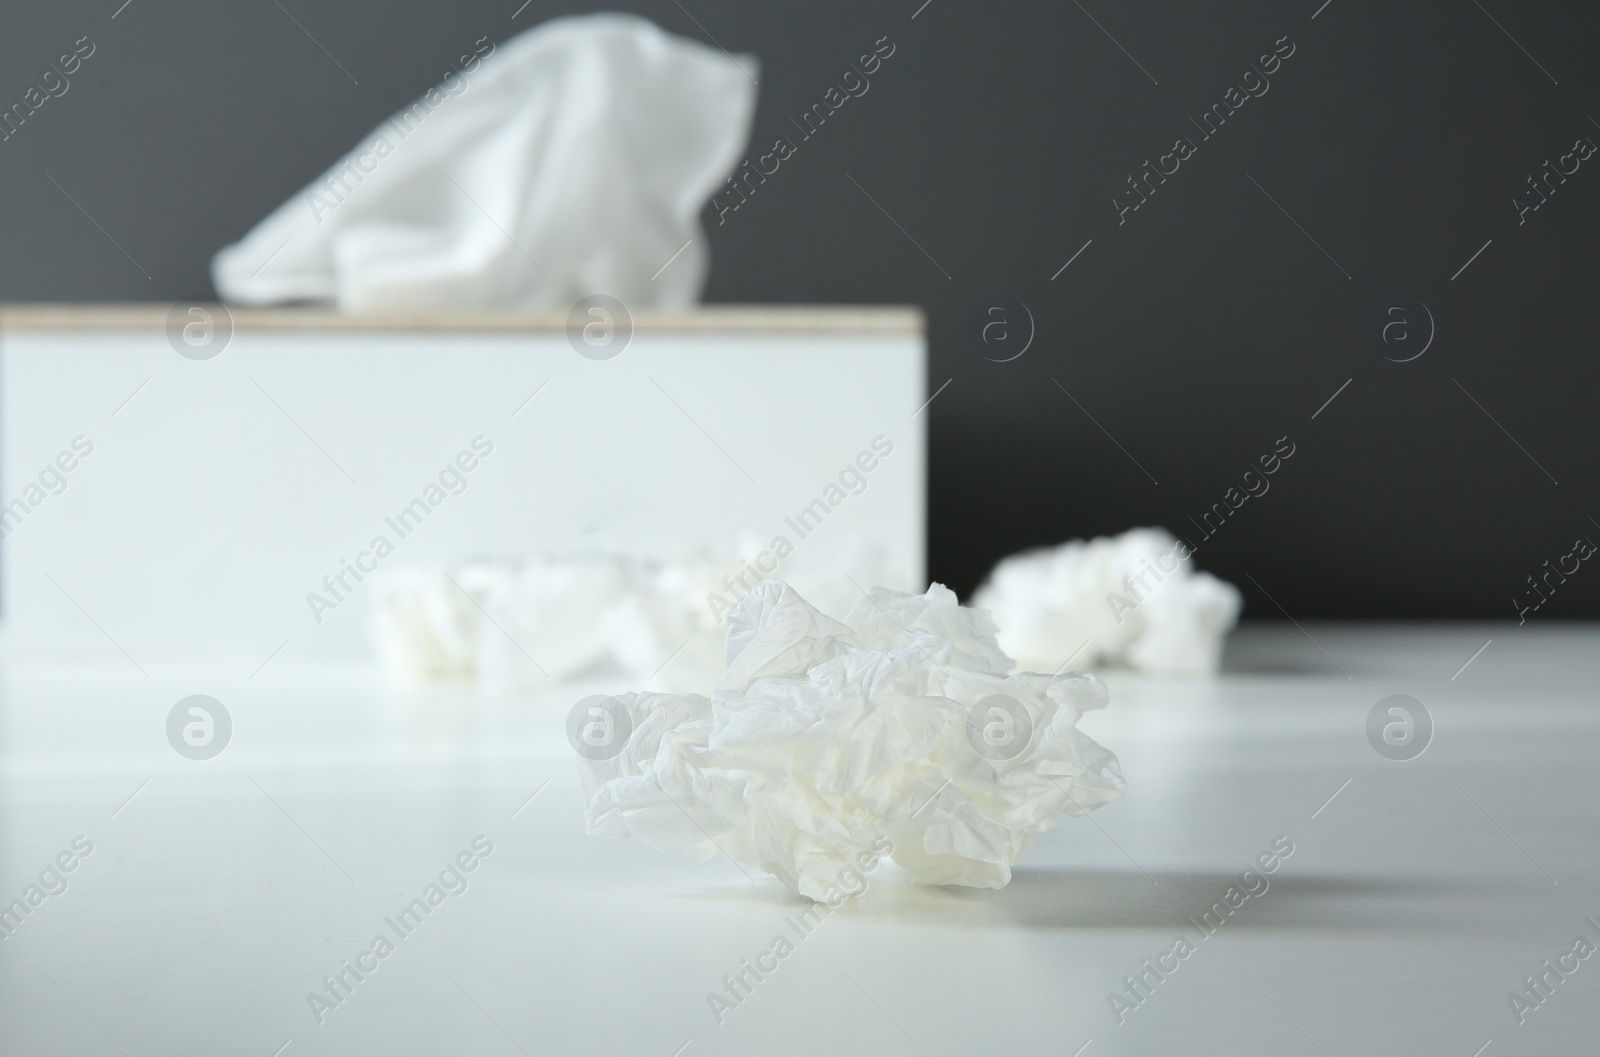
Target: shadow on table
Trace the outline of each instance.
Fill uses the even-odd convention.
[[[1424,883],[1375,878],[1268,876],[1269,886],[1230,909],[1243,893],[1238,874],[1166,873],[1151,876],[1135,871],[1091,871],[1030,867],[1016,869],[1011,884],[998,890],[902,885],[891,881],[877,882],[865,897],[840,908],[848,917],[894,918],[959,927],[1098,928],[1202,928],[1204,914],[1222,930],[1266,928],[1356,929],[1428,926],[1433,917],[1428,908],[1446,904],[1456,906],[1475,895],[1486,902],[1499,898],[1481,886],[1445,881]],[[1439,914],[1438,921],[1445,926],[1460,919]]]
[[[1305,631],[1292,625],[1266,630],[1258,623],[1252,629],[1256,634],[1231,636],[1225,644],[1221,665],[1221,675],[1271,677],[1334,676],[1342,678],[1361,674],[1352,658],[1347,655],[1338,663],[1326,652],[1317,640],[1307,637]]]

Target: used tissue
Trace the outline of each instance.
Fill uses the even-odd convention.
[[[999,643],[1024,666],[1053,671],[1071,660],[1088,668],[1104,663],[1119,664],[1153,674],[1198,674],[1214,672],[1219,665],[1224,638],[1237,622],[1242,597],[1231,584],[1192,569],[1190,547],[1161,529],[1134,529],[1115,537],[1101,537],[1022,552],[1003,559],[972,598],[972,606],[990,611],[999,626]]]
[[[753,560],[760,549],[751,536],[736,549],[682,547],[651,554],[638,547],[464,562],[453,568],[388,572],[375,581],[375,643],[393,682],[403,685],[439,681],[475,682],[492,687],[514,686],[536,676],[567,680],[611,667],[654,689],[703,692],[716,683],[723,671],[720,627],[729,599],[761,581]],[[880,548],[855,539],[835,555],[830,569],[796,567],[784,574],[821,604],[843,608],[859,595],[853,583],[881,581],[885,562]]]
[[[839,879],[886,850],[905,878],[915,883],[999,888],[1010,882],[1011,868],[1062,812],[1078,817],[1120,796],[1124,786],[1115,756],[1075,727],[1082,713],[1106,705],[1106,687],[1091,674],[1013,674],[987,614],[958,606],[954,593],[936,583],[922,596],[878,588],[856,602],[843,623],[822,614],[785,583],[769,580],[742,596],[728,615],[726,672],[710,696],[637,693],[580,700],[569,718],[568,732],[579,757],[591,834],[639,837],[657,848],[686,850],[704,859],[720,854],[764,870],[804,897],[824,902],[837,898]]]
[[[341,310],[496,305],[564,308],[583,296],[600,292],[636,305],[684,305],[698,301],[710,261],[697,215],[740,157],[755,106],[754,62],[666,33],[640,16],[604,14],[555,19],[498,46],[483,37],[417,102],[380,124],[339,163],[214,257],[215,288],[225,301],[253,305],[302,300],[335,302]]]

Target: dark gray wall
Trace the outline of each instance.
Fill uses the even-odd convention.
[[[754,145],[767,148],[881,36],[897,45],[864,96],[845,105],[737,212],[710,223],[713,301],[919,303],[930,312],[933,386],[952,380],[932,405],[931,572],[964,593],[1007,551],[1075,536],[1161,523],[1198,543],[1201,565],[1242,585],[1251,615],[1304,617],[1514,616],[1513,597],[1536,601],[1525,581],[1600,532],[1594,421],[1595,237],[1600,230],[1600,157],[1580,164],[1536,212],[1528,181],[1586,137],[1600,144],[1594,5],[1459,0],[1191,3],[1149,1],[977,5],[950,0],[776,5],[721,0],[628,4],[674,32],[760,55],[763,65]],[[12,3],[0,37],[0,101],[9,106],[81,35],[97,46],[70,86],[0,147],[0,195],[5,207],[0,299],[173,299],[209,294],[208,256],[316,175],[378,121],[423,91],[478,36],[504,39],[546,18],[588,7],[521,2],[133,2]],[[1208,540],[1192,524],[1285,435],[1296,454]],[[1284,36],[1295,51],[1209,140],[1192,124],[1245,75]],[[1600,615],[1600,572],[1582,566],[1531,619]],[[1019,341],[983,343],[986,308],[1026,305],[1036,331],[1027,353],[1008,363]],[[1197,148],[1136,212],[1127,182],[1182,137]]]

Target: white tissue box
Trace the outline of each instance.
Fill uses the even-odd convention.
[[[379,571],[446,566],[467,556],[574,553],[597,547],[647,553],[787,540],[791,563],[824,569],[865,545],[882,549],[885,585],[912,591],[925,587],[926,360],[923,315],[914,308],[727,307],[633,312],[631,341],[612,356],[619,320],[590,315],[486,311],[352,317],[321,310],[253,310],[161,305],[8,307],[0,311],[0,427],[4,433],[0,520],[5,638],[10,650],[98,654],[119,664],[207,656],[257,663],[288,641],[299,654],[367,655],[371,596],[364,581]]]

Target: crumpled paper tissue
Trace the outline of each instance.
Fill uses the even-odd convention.
[[[1030,550],[1003,559],[971,599],[972,606],[990,611],[999,626],[999,643],[1023,665],[1051,671],[1071,659],[1084,668],[1116,663],[1151,674],[1207,674],[1218,669],[1225,636],[1236,624],[1242,601],[1237,588],[1213,576],[1193,570],[1190,547],[1162,529],[1140,528],[1112,537],[1070,541],[1055,547]]]
[[[448,569],[409,569],[386,572],[374,580],[375,615],[372,637],[392,681],[401,685],[443,681],[470,682],[498,689],[534,680],[574,678],[609,666],[657,690],[704,692],[716,683],[723,673],[722,623],[730,600],[760,581],[751,561],[761,548],[752,536],[733,548],[598,548],[581,552],[466,561]],[[823,604],[843,609],[859,594],[853,584],[882,580],[885,563],[881,548],[853,539],[840,550],[828,570],[796,568],[787,573],[800,588]]]
[[[213,283],[224,301],[253,305],[302,300],[333,302],[342,310],[499,305],[564,308],[589,294],[606,294],[633,305],[683,305],[698,301],[710,261],[698,214],[740,158],[756,105],[755,61],[668,34],[637,15],[603,14],[554,19],[499,45],[481,37],[420,100],[381,123],[337,164],[213,258]]]
[[[710,696],[643,693],[587,698],[574,707],[567,728],[579,757],[591,834],[639,837],[657,848],[686,850],[705,860],[719,853],[770,873],[800,895],[820,902],[836,899],[839,879],[885,851],[907,881],[995,888],[1008,884],[1013,866],[1061,812],[1080,816],[1120,796],[1124,785],[1115,756],[1075,727],[1082,713],[1106,705],[1106,687],[1093,674],[1012,674],[988,614],[958,606],[955,594],[937,583],[921,596],[876,588],[839,622],[812,607],[787,583],[769,580],[742,596],[728,616],[727,671]]]

